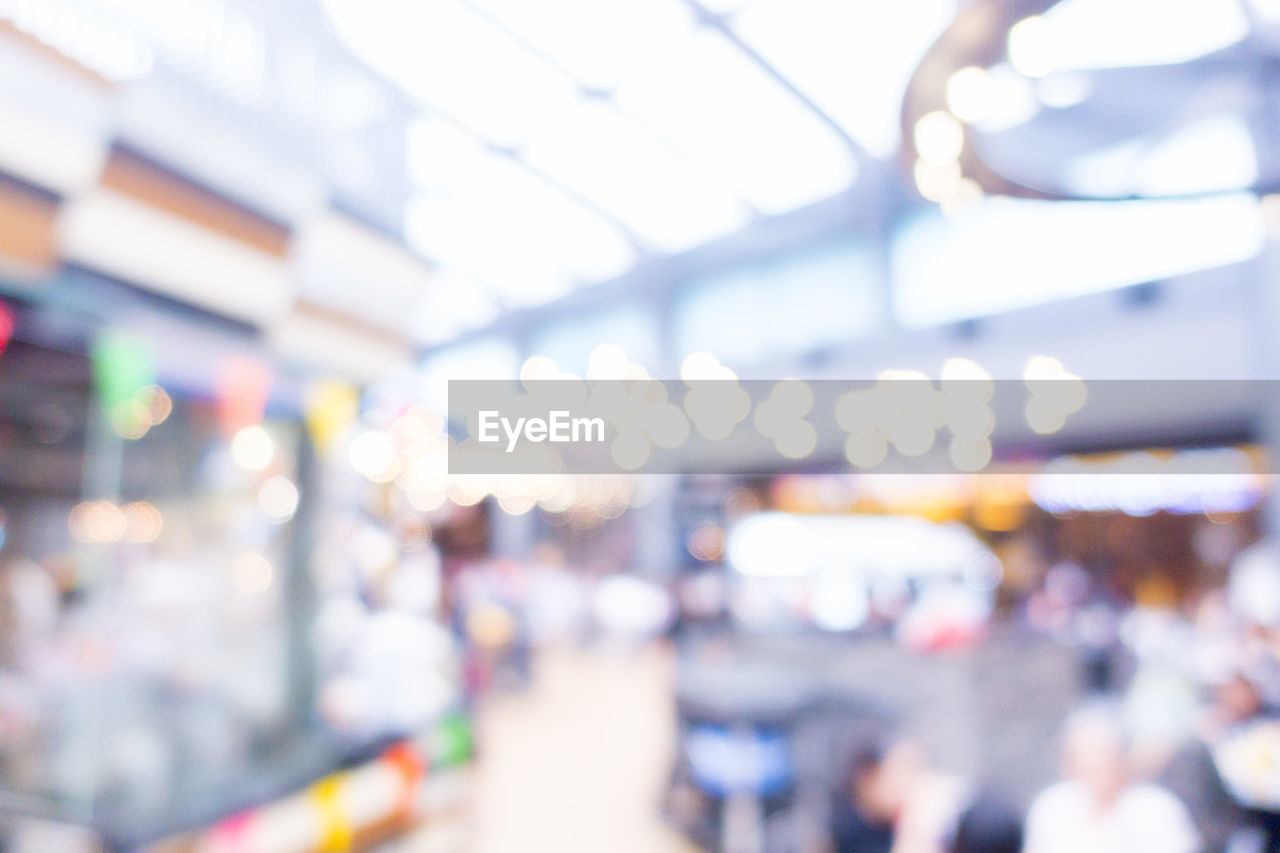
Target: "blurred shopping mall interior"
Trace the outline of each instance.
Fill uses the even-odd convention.
[[[1280,850],[1280,502],[1271,474],[1280,443],[1280,1],[1242,0],[0,0],[0,853],[1004,853],[1270,853]]]

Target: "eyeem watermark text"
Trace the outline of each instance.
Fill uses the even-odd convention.
[[[601,442],[605,441],[605,419],[598,417],[571,417],[569,410],[554,410],[549,412],[547,418],[533,417],[519,417],[514,419],[501,416],[497,410],[480,410],[478,414],[478,429],[477,440],[481,443],[500,443],[505,435],[507,453],[513,453],[522,436],[527,442],[538,443],[545,441],[553,443]]]

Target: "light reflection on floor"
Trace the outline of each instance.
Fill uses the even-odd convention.
[[[470,850],[480,853],[686,853],[696,850],[663,822],[658,811],[670,767],[675,726],[671,701],[673,662],[668,651],[657,648],[640,652],[559,652],[546,654],[535,663],[533,686],[526,692],[500,696],[488,702],[478,716],[478,733],[483,750],[476,781]],[[411,839],[399,849],[409,853],[435,849],[434,845],[415,846]]]

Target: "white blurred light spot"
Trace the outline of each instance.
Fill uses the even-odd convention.
[[[268,432],[260,425],[251,425],[241,429],[233,436],[230,447],[232,458],[240,468],[250,471],[259,471],[264,469],[270,464],[275,452],[274,441]]]
[[[994,88],[991,77],[986,69],[974,66],[969,66],[955,71],[948,80],[946,88],[946,96],[948,107],[957,118],[968,123],[980,122],[990,114],[993,108]]]
[[[612,344],[601,344],[594,349],[589,356],[587,378],[591,380],[619,380],[623,378],[629,365],[629,360],[626,354],[619,346]]]
[[[814,398],[813,391],[807,383],[800,379],[784,379],[777,383],[771,391],[771,398],[777,401],[782,410],[788,415],[796,417],[803,417],[812,409]]]
[[[367,524],[359,529],[352,538],[349,544],[349,552],[353,563],[366,573],[374,574],[393,565],[400,554],[395,538],[387,531],[371,524]]]
[[[1026,402],[1025,411],[1025,418],[1032,430],[1038,434],[1047,435],[1060,431],[1066,423],[1066,414],[1055,409],[1048,404],[1040,397],[1034,396]]]
[[[986,70],[989,89],[987,106],[981,118],[972,123],[980,130],[987,133],[997,133],[1025,123],[1037,114],[1041,108],[1041,102],[1037,97],[1035,82],[1018,73],[1009,63],[1000,63]]]
[[[686,383],[698,380],[718,379],[722,367],[720,362],[713,354],[703,351],[690,353],[682,362],[680,369],[680,376]]]
[[[890,439],[895,449],[903,456],[912,457],[920,456],[926,453],[933,447],[935,440],[935,433],[928,423],[918,420],[905,420],[893,426],[890,435]]]
[[[283,523],[292,518],[296,511],[299,500],[299,492],[293,482],[283,475],[275,475],[264,482],[259,489],[257,496],[257,503],[262,512],[275,523]]]
[[[725,536],[723,528],[713,524],[706,524],[692,530],[686,538],[686,547],[690,554],[700,561],[707,562],[719,560],[723,555]]]
[[[536,504],[536,497],[525,494],[504,494],[497,497],[500,509],[506,514],[514,516],[522,515],[533,509]]]
[[[884,461],[888,452],[888,444],[879,432],[869,430],[851,434],[845,442],[845,457],[853,465],[860,468],[872,468]]]
[[[940,376],[940,384],[943,391],[952,398],[977,400],[984,403],[990,400],[994,392],[994,382],[988,371],[976,362],[970,359],[956,357],[947,359],[943,364]]]
[[[352,441],[349,451],[349,459],[355,470],[369,479],[383,483],[393,478],[396,460],[395,445],[386,433],[376,430],[370,430],[360,434]]]
[[[955,159],[939,164],[931,163],[919,158],[914,166],[914,179],[919,193],[927,200],[938,202],[954,194],[955,188],[963,176],[959,163]]]
[[[125,534],[127,527],[127,519],[122,509],[106,499],[79,503],[72,509],[68,520],[70,532],[75,539],[82,542],[104,543],[117,541]]]
[[[687,419],[679,407],[671,403],[664,403],[649,412],[645,428],[645,433],[655,445],[667,449],[674,449],[685,443],[690,433],[690,427]]]
[[[950,219],[959,218],[974,211],[985,196],[980,185],[975,180],[965,177],[954,183],[943,195],[939,200],[940,207],[944,215]]]
[[[974,472],[982,470],[991,461],[993,450],[989,439],[983,435],[972,436],[968,435],[955,435],[952,440],[949,447],[949,455],[952,462],[958,470],[965,472]]]
[[[950,398],[944,403],[943,412],[945,422],[954,435],[968,437],[985,437],[990,435],[994,428],[995,422],[994,412],[980,399],[962,398]]]
[[[620,433],[613,442],[610,453],[613,460],[623,470],[633,471],[642,467],[648,462],[651,451],[650,444],[643,434],[629,431]]]
[[[1007,37],[1007,49],[1009,61],[1018,72],[1029,77],[1041,77],[1053,70],[1050,45],[1051,36],[1045,23],[1040,16],[1031,16],[1020,21],[1011,28]]]
[[[810,616],[814,623],[823,630],[833,632],[843,632],[855,630],[864,624],[870,612],[870,603],[866,588],[853,577],[843,573],[827,572],[817,576],[813,582]]]
[[[562,374],[555,361],[544,355],[535,355],[526,359],[520,367],[519,376],[521,382],[528,391],[530,382],[556,379]]]
[[[1065,374],[1066,370],[1061,361],[1054,357],[1042,355],[1035,355],[1030,358],[1024,367],[1023,378],[1028,382],[1057,378]]]
[[[786,424],[780,433],[774,440],[775,447],[782,456],[791,459],[801,459],[810,455],[816,447],[817,437],[815,429],[807,420],[795,420]]]
[[[267,558],[258,552],[246,552],[236,559],[232,565],[231,577],[234,585],[239,591],[248,594],[253,594],[262,592],[269,588],[273,580],[274,572],[273,566]]]
[[[431,512],[440,508],[445,502],[448,494],[443,490],[428,490],[426,491],[412,491],[407,494],[407,500],[413,508],[421,512]]]
[[[915,125],[914,134],[915,147],[921,159],[930,164],[943,165],[958,159],[963,150],[965,138],[964,129],[956,117],[945,111],[935,111],[922,116]]]
[[[137,543],[154,541],[159,535],[163,528],[163,518],[157,507],[146,501],[140,501],[127,504],[122,509],[125,525],[123,537],[126,541]]]

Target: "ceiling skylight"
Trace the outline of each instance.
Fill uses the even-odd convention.
[[[955,0],[897,0],[881,3],[863,3],[846,0],[754,0],[731,19],[732,29],[813,100],[871,154],[885,158],[897,151],[902,94],[922,55],[948,25],[956,8]]]
[[[492,284],[501,300],[510,305],[538,304],[567,293],[574,285],[611,278],[629,267],[635,256],[624,235],[616,228],[550,186],[508,158],[487,153],[476,158],[477,167],[468,174],[452,173],[445,181],[415,198],[408,211],[406,226],[409,238],[420,252]]]
[[[1081,195],[1102,197],[1145,196],[1172,196],[1246,189],[1254,185],[1259,176],[1257,153],[1249,127],[1238,116],[1220,115],[1202,119],[1163,139],[1139,138],[1108,147],[1077,159],[1065,176],[1066,188]]]
[[[665,55],[670,45],[693,29],[695,18],[689,6],[679,0],[524,0],[473,0],[475,6],[570,74],[582,86],[597,90],[608,90],[654,63],[654,57]]]
[[[836,193],[851,185],[855,167],[852,153],[837,134],[717,31],[705,28],[690,32],[672,45],[663,62],[650,65],[643,74],[625,82],[615,93],[620,106],[710,171],[758,210],[776,214]]]
[[[461,334],[489,323],[497,316],[498,308],[489,294],[490,288],[475,280],[446,269],[437,269],[426,293],[417,306],[412,319],[412,328],[416,342],[423,345],[432,345],[446,342]]]
[[[326,0],[326,5],[350,47],[378,71],[407,92],[456,119],[497,145],[520,145],[540,128],[557,126],[559,116],[578,94],[571,81],[497,30],[468,7],[455,0]]]
[[[648,245],[660,251],[680,251],[737,229],[748,221],[748,210],[736,196],[706,172],[675,153],[605,103],[584,100],[567,118],[564,126],[533,142],[525,152],[528,162],[615,215],[624,222]]]
[[[405,220],[413,245],[432,260],[482,283],[498,306],[513,307],[551,300],[580,285],[616,277],[645,253],[678,253],[739,230],[756,216],[780,214],[843,192],[854,183],[858,163],[849,136],[875,154],[888,156],[896,146],[900,93],[919,56],[948,21],[956,0],[902,0],[878,9],[837,0],[541,0],[323,0],[342,38],[357,55],[420,102],[426,119],[412,128],[407,141],[415,190]],[[724,20],[703,20],[698,7]]]
[[[896,311],[906,326],[923,326],[976,317],[1247,260],[1257,255],[1264,244],[1263,222],[1257,198],[1246,193],[1185,200],[1147,200],[1120,202],[1055,202],[1003,199],[986,200],[964,219],[951,220],[938,216],[922,217],[902,227],[892,245]]]
[[[1023,20],[1010,31],[1008,46],[1010,60],[1016,69],[1029,76],[1041,76],[1057,71],[1169,64],[1191,60],[1236,43],[1248,33],[1248,22],[1240,3],[1230,0],[1065,0],[1041,16]]]

